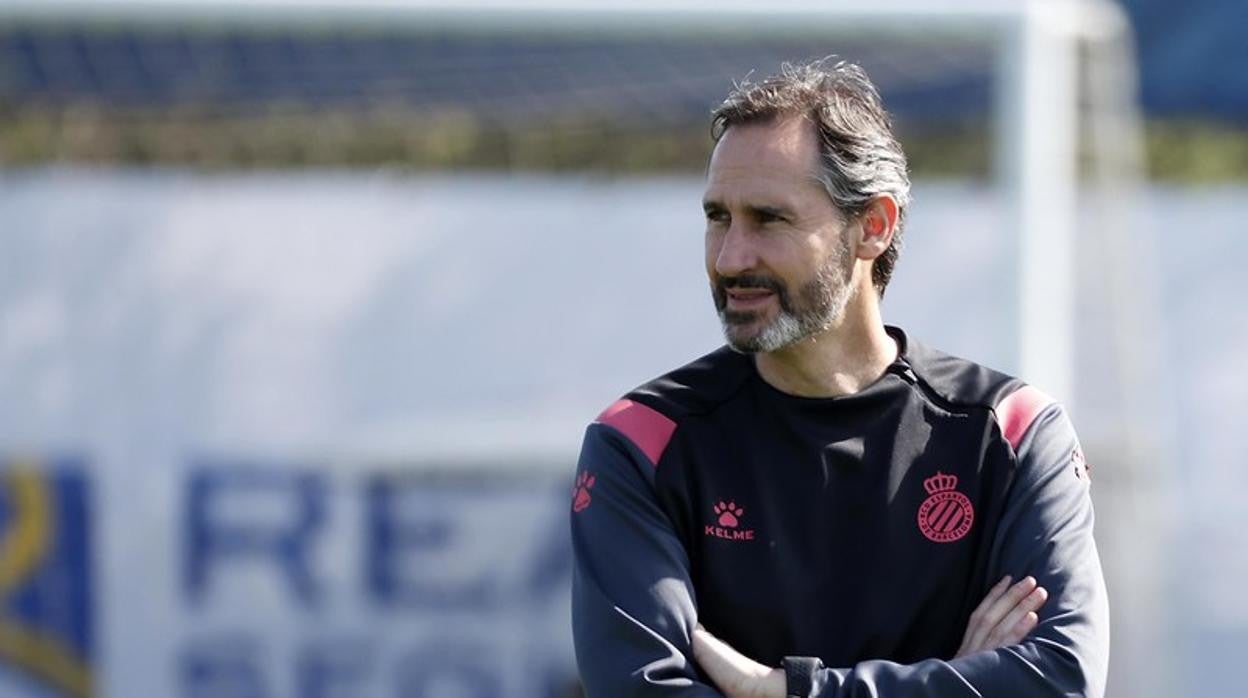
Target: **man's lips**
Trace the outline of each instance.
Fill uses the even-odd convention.
[[[728,302],[728,306],[739,309],[749,309],[758,307],[766,304],[770,298],[774,297],[774,293],[765,289],[729,289],[726,291]]]

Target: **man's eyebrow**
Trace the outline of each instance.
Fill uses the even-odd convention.
[[[787,217],[791,215],[789,209],[781,205],[759,204],[745,205],[746,210],[753,216]],[[716,199],[709,198],[703,200],[702,207],[705,212],[718,211],[726,210],[726,206]]]
[[[782,206],[774,205],[751,205],[746,208],[754,217],[767,216],[785,218],[790,216],[789,210]]]

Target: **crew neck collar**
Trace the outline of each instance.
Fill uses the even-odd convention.
[[[848,394],[822,397],[801,396],[786,392],[768,383],[758,370],[756,362],[752,358],[748,363],[754,378],[761,386],[764,392],[780,400],[798,405],[827,406],[871,400],[887,390],[892,383],[893,377],[912,382],[914,375],[907,357],[908,339],[904,331],[898,327],[885,324],[885,331],[897,343],[897,354],[893,361],[886,367],[880,376],[857,392]]]

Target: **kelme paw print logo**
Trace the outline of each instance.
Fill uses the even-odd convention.
[[[592,500],[589,490],[595,485],[596,478],[587,472],[583,472],[578,476],[573,492],[573,512],[581,512],[589,506]]]
[[[734,500],[718,500],[712,507],[714,522],[704,526],[704,535],[710,537],[728,541],[755,541],[756,530],[741,528],[743,522],[741,517],[745,514],[744,507],[739,507]]]
[[[737,507],[735,502],[727,502],[720,501],[713,506],[714,513],[718,515],[717,523],[721,526],[727,528],[737,528],[739,524],[739,517],[744,514],[743,508]]]

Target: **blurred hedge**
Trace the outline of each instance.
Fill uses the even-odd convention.
[[[702,171],[711,146],[706,125],[665,124],[647,128],[622,128],[616,120],[590,115],[569,116],[549,122],[522,124],[492,122],[472,113],[452,110],[417,112],[399,105],[336,111],[310,111],[301,105],[275,105],[244,111],[188,107],[157,110],[126,110],[88,106],[0,105],[0,165],[13,167],[57,163],[124,165],[178,165],[209,169],[239,169],[324,167],[394,167],[424,170],[608,171],[622,173]],[[1175,181],[1248,180],[1248,129],[1208,122],[1160,122],[1147,125],[1147,165],[1152,179]],[[977,124],[901,125],[900,129],[915,175],[984,178],[991,172],[991,142],[985,128]]]

